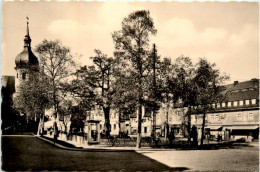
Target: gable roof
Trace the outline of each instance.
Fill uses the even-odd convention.
[[[247,100],[252,99],[259,99],[259,79],[253,79],[248,81],[242,82],[240,83],[235,81],[234,84],[224,85],[225,89],[223,92],[223,93],[227,95],[227,101]]]

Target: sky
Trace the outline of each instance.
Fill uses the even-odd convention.
[[[182,55],[190,57],[195,64],[200,57],[207,58],[211,63],[215,63],[222,73],[230,74],[230,84],[234,81],[245,81],[254,78],[259,78],[259,7],[257,2],[45,2],[47,1],[33,2],[18,1],[16,2],[2,2],[2,75],[15,75],[15,58],[23,49],[23,41],[26,31],[26,16],[29,16],[29,22],[30,34],[32,41],[31,45],[33,49],[45,39],[50,40],[60,40],[65,46],[69,47],[76,61],[81,65],[86,65],[91,64],[90,57],[95,55],[94,50],[99,49],[109,56],[113,56],[114,46],[111,34],[121,29],[121,23],[123,19],[128,16],[131,12],[142,9],[149,10],[155,24],[157,31],[157,35],[151,38],[150,44],[156,43],[159,55],[174,59]]]

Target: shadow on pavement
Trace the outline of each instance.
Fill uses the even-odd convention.
[[[184,171],[189,169],[185,167],[176,167],[172,168],[157,161],[136,152],[95,152],[79,151],[75,151],[60,149],[50,144],[47,144],[46,142],[35,137],[2,137],[2,170],[7,171],[40,171],[44,170],[53,171],[53,170],[58,171]]]
[[[72,148],[77,148],[75,146],[69,143],[59,140],[58,140],[55,142],[65,147]],[[54,142],[54,139],[48,137],[42,136],[41,137],[50,141]]]
[[[191,170],[189,168],[185,167],[174,167],[170,169],[173,171],[182,171]]]

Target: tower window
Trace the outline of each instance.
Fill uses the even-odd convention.
[[[17,74],[17,79],[18,77],[18,72]]]
[[[22,73],[22,78],[23,80],[26,79],[26,73]]]

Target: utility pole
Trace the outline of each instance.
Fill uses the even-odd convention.
[[[153,100],[155,104],[156,102],[156,46],[157,45],[153,44]],[[154,106],[153,108],[153,133],[152,131],[153,135],[153,141],[155,147],[156,133],[156,111]]]

